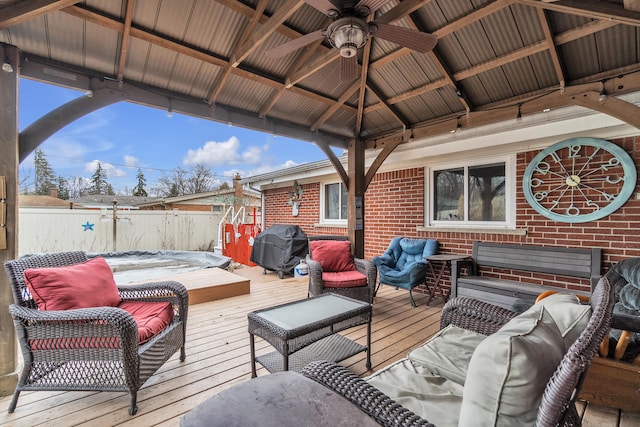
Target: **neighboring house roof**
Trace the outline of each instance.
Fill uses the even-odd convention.
[[[19,195],[18,197],[19,207],[22,208],[32,207],[43,208],[58,208],[63,209],[80,208],[84,206],[76,204],[68,200],[64,200],[50,196],[46,195]]]
[[[174,204],[195,204],[202,205],[225,204],[233,204],[235,200],[235,189],[223,189],[213,191],[173,197],[160,198],[147,202],[140,203],[135,206],[140,207],[148,207],[163,204],[169,205]],[[243,189],[243,199],[246,204],[260,204],[261,196],[258,191]]]
[[[161,199],[153,197],[106,195],[88,195],[69,200],[74,203],[80,203],[86,208],[113,208],[113,200],[117,201],[117,205],[118,209],[138,209],[137,204]]]

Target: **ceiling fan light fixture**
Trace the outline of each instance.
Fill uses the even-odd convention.
[[[344,18],[336,21],[329,27],[328,38],[333,45],[340,50],[341,56],[348,58],[355,56],[357,54],[357,50],[365,45],[368,35],[364,25],[358,20],[350,18]]]

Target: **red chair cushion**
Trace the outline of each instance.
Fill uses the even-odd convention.
[[[172,322],[174,315],[173,306],[168,302],[125,301],[123,301],[117,306],[130,313],[134,319],[138,327],[138,342],[141,344],[147,341],[160,332]]]
[[[25,270],[24,275],[26,284],[37,305],[40,310],[62,310],[108,306],[116,307],[121,300],[111,269],[105,260],[101,257],[96,257],[86,262],[62,267],[38,268]]]
[[[324,288],[343,288],[367,286],[367,277],[363,274],[356,270],[351,271],[333,272],[323,272],[322,275],[323,284]]]
[[[320,263],[322,268],[323,272],[338,272],[355,270],[355,266],[351,252],[351,245],[350,241],[329,240],[313,240],[308,243],[310,243],[311,255],[312,259]]]

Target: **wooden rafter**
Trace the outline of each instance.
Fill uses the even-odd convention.
[[[122,39],[119,55],[117,78],[118,81],[123,81],[125,67],[126,65],[127,56],[130,39],[130,34],[132,18],[135,0],[127,0],[127,9],[126,7],[124,26],[121,37]]]
[[[380,102],[393,116],[405,129],[407,127],[407,123],[391,105],[387,103],[384,96],[375,88],[374,88],[369,84],[367,84],[367,88]]]
[[[544,9],[538,7],[537,10],[538,18],[545,37],[546,46],[549,52],[560,87],[565,87],[565,80],[563,68],[561,63],[550,27],[549,22]]]
[[[215,104],[216,100],[226,83],[231,73],[231,68],[236,68],[239,64],[233,59],[237,57],[237,52],[234,52],[231,56],[228,64],[224,67],[223,71],[217,81],[213,86],[210,94],[208,98],[208,104]],[[260,0],[257,6],[254,14],[246,28],[244,30],[239,40],[238,44],[241,46],[246,42],[258,24],[261,16],[263,16],[268,0]]]
[[[82,0],[32,0],[30,1],[25,1],[4,7],[0,11],[0,30],[6,29],[46,14],[50,12],[66,8],[80,2]]]
[[[257,47],[280,27],[284,22],[289,17],[305,4],[303,0],[288,0],[283,4],[282,4],[269,20],[262,25],[259,30],[252,34],[250,38],[243,43],[236,53],[233,64],[236,66],[254,52]]]
[[[347,89],[346,89],[342,95],[335,104],[330,107],[312,124],[311,129],[313,131],[315,131],[333,115],[340,107],[343,104],[360,88],[360,81],[357,81]],[[360,109],[358,109],[357,115],[360,116],[361,114]]]
[[[259,117],[263,118],[267,116],[271,110],[291,85],[290,83],[292,74],[303,66],[320,47],[323,40],[319,40],[307,46],[306,46],[302,54],[298,58],[290,69],[288,75],[285,79],[285,85],[281,87],[276,91],[273,94],[267,103],[260,108]],[[336,109],[340,108],[340,104],[335,103]],[[333,106],[329,107],[333,109]]]
[[[363,50],[362,64],[361,75],[359,81],[358,103],[357,106],[358,110],[356,116],[355,137],[359,138],[361,134],[364,117],[364,109],[365,97],[367,86],[368,66],[369,66],[372,43],[370,42],[366,44]],[[369,16],[368,22],[372,21],[372,16]]]
[[[549,48],[549,45],[544,42],[538,42],[478,65],[465,69],[453,74],[452,79],[457,81],[472,77],[480,73],[488,71],[504,65],[511,62],[519,60],[529,55],[543,51]],[[613,22],[605,21],[594,21],[587,24],[566,31],[554,37],[554,46],[559,46],[619,24]],[[393,104],[407,100],[447,85],[447,81],[443,80],[438,80],[431,82],[387,99],[387,103]],[[393,60],[404,55],[406,49],[402,48],[372,63],[369,69],[376,69],[390,62],[389,58]],[[378,103],[367,106],[367,112],[374,111],[384,107],[382,104]]]
[[[626,9],[621,5],[616,4],[612,2],[593,0],[565,0],[548,3],[537,0],[515,0],[516,2],[530,6],[541,7],[545,9],[563,13],[572,14],[594,19],[609,20],[621,24],[636,26],[640,26],[640,13],[632,10]]]
[[[132,26],[130,32],[130,36],[162,47],[167,49],[222,68],[229,62],[229,58],[225,59],[208,52],[180,43]],[[112,30],[122,32],[124,29],[124,24],[118,21],[77,6],[72,6],[63,10],[64,12]],[[233,68],[232,73],[241,77],[258,82],[267,86],[279,88],[284,84],[274,79],[239,68]],[[331,105],[336,102],[335,100],[301,88],[293,88],[297,94]],[[355,112],[355,108],[345,105],[340,106],[347,111]]]

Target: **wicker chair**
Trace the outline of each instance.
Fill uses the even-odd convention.
[[[180,360],[184,362],[188,299],[187,291],[181,283],[169,281],[117,287],[122,301],[171,302],[175,316],[170,324],[146,342],[138,345],[138,329],[133,317],[125,310],[115,307],[103,307],[62,310],[39,310],[25,282],[24,271],[33,268],[69,266],[87,261],[85,252],[66,252],[30,256],[6,262],[5,268],[10,280],[15,304],[11,304],[9,309],[13,319],[23,357],[24,363],[8,412],[14,412],[21,390],[42,390],[119,391],[129,392],[130,398],[129,414],[134,415],[137,410],[137,393],[146,380],[176,352],[180,349]]]
[[[306,258],[306,262],[309,268],[309,296],[316,296],[325,293],[334,293],[349,297],[370,303],[372,303],[375,293],[375,289],[377,274],[377,270],[375,264],[368,260],[352,257],[353,263],[357,271],[366,277],[366,284],[361,286],[349,287],[332,287],[323,280],[323,270],[321,264],[317,261],[313,259],[312,246],[312,241],[325,240],[348,241],[348,237],[344,236],[335,236],[324,235],[309,237],[309,253]]]
[[[588,368],[597,351],[599,344],[610,325],[614,299],[612,288],[607,278],[603,277],[595,288],[591,298],[592,313],[586,327],[567,351],[547,384],[538,407],[536,425],[541,426],[580,426],[581,421],[575,406],[575,401],[578,395]],[[346,398],[382,425],[387,426],[432,426],[434,425],[394,401],[375,387],[337,364],[319,360],[306,366],[302,372],[306,376],[322,384]],[[451,324],[486,335],[493,334],[517,314],[505,309],[465,297],[459,297],[448,302],[443,309],[441,320],[441,327]]]

